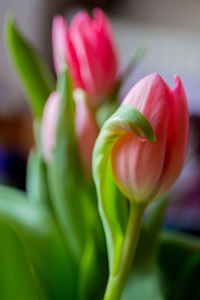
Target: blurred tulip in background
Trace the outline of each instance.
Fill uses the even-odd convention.
[[[53,28],[52,32],[53,44],[54,62],[57,74],[68,65],[69,69],[74,81],[76,87],[84,89],[89,97],[91,104],[95,106],[102,102],[111,92],[115,85],[118,68],[118,62],[113,32],[110,24],[107,18],[104,14],[101,9],[93,9],[93,19],[85,12],[81,11],[75,15],[69,27],[68,28],[65,19],[61,16],[55,16],[53,23]]]

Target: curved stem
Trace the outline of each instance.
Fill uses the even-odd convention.
[[[130,207],[130,211],[125,238],[120,261],[116,272],[110,275],[104,298],[104,300],[120,300],[122,293],[130,271],[135,254],[137,246],[141,228],[142,221],[144,213],[146,206],[138,204],[131,202]]]

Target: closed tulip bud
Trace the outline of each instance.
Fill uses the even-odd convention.
[[[91,177],[91,173],[92,153],[94,144],[98,134],[98,126],[96,121],[95,116],[92,111],[88,105],[84,92],[80,90],[76,90],[74,94],[76,104],[75,117],[75,131],[77,139],[77,143],[81,161],[83,166],[84,172],[87,177]],[[53,92],[50,96],[46,103],[44,110],[42,124],[42,145],[44,157],[46,162],[50,162],[52,158],[52,151],[55,145],[55,136],[59,110],[60,100],[60,96],[58,92]]]
[[[63,16],[58,16],[54,17],[52,34],[53,46],[54,62],[57,73],[63,70],[67,64],[73,80],[76,88],[80,88],[84,89],[89,97],[91,105],[97,106],[112,90],[116,82],[117,66],[118,65],[114,39],[112,29],[108,20],[104,14],[100,9],[95,9],[93,12],[93,19],[85,12],[79,12],[73,19],[69,27],[68,28]]]
[[[174,183],[182,170],[186,157],[188,144],[189,124],[189,119],[187,101],[183,85],[179,77],[175,76],[175,87],[171,90],[158,74],[151,74],[138,82],[130,91],[122,103],[133,107],[140,111],[145,116],[152,126],[155,132],[157,139],[155,143],[140,139],[129,132],[119,138],[112,149],[111,158],[113,174],[117,184],[122,191],[128,198],[138,202],[143,201],[153,200],[161,196],[168,191]]]

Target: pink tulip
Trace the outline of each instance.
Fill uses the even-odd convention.
[[[117,141],[112,150],[111,156],[113,173],[116,181],[119,187],[129,199],[133,199],[136,201],[144,201],[153,200],[163,195],[174,183],[182,170],[186,157],[188,145],[189,125],[189,119],[187,101],[183,85],[179,77],[175,75],[175,87],[171,90],[158,74],[150,74],[138,82],[130,91],[123,101],[122,105],[128,105],[132,106],[141,112],[148,120],[151,124],[156,134],[157,142],[153,143],[139,139],[128,131]]]
[[[100,8],[93,11],[93,19],[85,12],[82,11],[75,15],[69,27],[68,28],[63,16],[58,16],[54,17],[52,34],[53,46],[54,62],[57,74],[59,73],[67,64],[75,85],[78,88],[84,89],[89,97],[92,105],[98,105],[112,90],[116,82],[116,76],[118,64],[115,46],[114,37],[110,23]]]
[[[93,147],[97,137],[99,131],[97,123],[94,115],[92,111],[88,105],[85,97],[83,91],[75,91],[75,100],[76,104],[75,117],[75,129],[77,138],[77,142],[81,160],[83,167],[85,173],[87,177],[91,177],[91,173],[92,155]],[[51,161],[52,157],[52,151],[55,145],[55,138],[56,128],[59,110],[60,100],[60,96],[58,92],[53,92],[50,96],[46,103],[44,110],[42,124],[42,146],[45,159],[47,163]]]

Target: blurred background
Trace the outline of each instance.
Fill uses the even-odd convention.
[[[178,74],[182,79],[188,96],[191,124],[190,129],[190,136],[189,159],[181,176],[173,189],[169,208],[166,217],[166,226],[178,228],[196,234],[200,234],[200,126],[200,61],[199,57],[200,49],[200,1],[196,0],[151,0],[147,1],[143,0],[138,1],[130,0],[104,0],[100,1],[84,0],[56,0],[1,0],[0,5],[0,114],[0,183],[11,185],[24,189],[25,185],[26,163],[30,148],[34,143],[32,128],[32,117],[16,76],[8,60],[3,41],[3,25],[7,14],[11,13],[15,15],[19,26],[23,33],[31,41],[52,67],[51,34],[52,17],[58,13],[64,14],[69,22],[77,10],[84,9],[89,11],[96,6],[102,7],[108,15],[113,26],[120,55],[122,68],[126,66],[131,59],[138,45],[143,45],[148,49],[144,58],[136,67],[130,75],[123,87],[121,93],[121,99],[131,86],[142,77],[151,72],[159,72],[172,88],[174,74]]]

